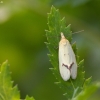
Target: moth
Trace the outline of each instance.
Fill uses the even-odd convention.
[[[59,43],[59,68],[62,79],[65,81],[69,80],[71,76],[72,79],[76,79],[77,75],[77,64],[75,55],[70,43],[65,37],[63,33],[61,31],[61,39]]]

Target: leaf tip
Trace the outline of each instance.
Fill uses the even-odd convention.
[[[67,28],[71,28],[71,24],[70,23],[67,27]]]
[[[63,94],[64,96],[68,94],[66,93]]]

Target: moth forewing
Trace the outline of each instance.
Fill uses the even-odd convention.
[[[64,64],[65,65],[69,62],[66,62],[66,57],[68,52],[66,52],[67,48],[66,47],[67,43],[66,45],[67,41],[66,39],[62,39],[59,43],[59,68],[61,76],[65,82],[66,81],[70,78],[70,71],[67,67],[67,65],[65,68]]]
[[[73,50],[70,44],[70,42],[68,48],[69,46],[69,60],[71,67],[70,65],[70,70],[72,79],[76,79],[77,75],[77,64],[75,55]]]
[[[70,78],[71,75],[72,79],[75,79],[77,75],[77,65],[75,55],[71,46],[68,40],[64,37],[63,33],[61,33],[61,41],[59,43],[59,68],[61,76],[65,82],[66,81]]]

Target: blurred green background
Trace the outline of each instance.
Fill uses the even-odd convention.
[[[78,49],[78,54],[80,55],[80,59],[85,59],[85,64],[86,77],[92,76],[93,78],[92,82],[93,81],[100,81],[100,0],[0,0],[0,63],[1,63],[7,59],[8,59],[10,65],[10,69],[12,73],[12,79],[14,80],[14,84],[17,84],[21,94],[21,98],[23,98],[24,99],[27,94],[30,96],[35,96],[33,97],[37,100],[66,100],[66,98],[62,95],[63,93],[58,86],[54,84],[56,80],[49,68],[52,67],[47,56],[48,51],[44,43],[45,42],[47,41],[45,35],[45,29],[48,29],[47,22],[47,15],[50,11],[51,5],[53,5],[57,8],[59,9],[61,16],[66,18],[66,26],[71,23],[71,28],[72,32],[76,32],[81,30],[85,31],[80,33],[73,35],[73,42],[76,41]],[[100,100],[100,91],[98,91],[88,100]]]

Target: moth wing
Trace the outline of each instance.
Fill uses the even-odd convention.
[[[68,69],[64,66],[60,66],[60,72],[61,76],[65,82],[66,81],[69,80],[70,76],[70,70]]]
[[[68,66],[71,65],[68,63],[69,62],[68,48],[66,42],[65,43],[61,43],[61,44],[59,43],[59,70],[60,70],[61,77],[63,78],[63,80],[67,81],[70,78],[70,70],[66,66]],[[66,65],[65,67],[64,65]],[[64,65],[63,65],[64,64]]]
[[[72,66],[70,66],[72,68],[70,70],[71,71],[71,77],[72,77],[72,79],[76,79],[77,76],[77,63],[76,63],[76,58],[74,52],[71,46],[70,43],[68,44],[69,46],[68,46],[68,52],[69,52],[69,63],[71,65],[72,64]],[[73,63],[73,64],[72,63]]]

